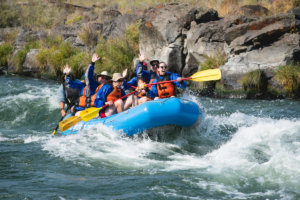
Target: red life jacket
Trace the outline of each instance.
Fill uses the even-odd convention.
[[[115,86],[113,90],[107,97],[107,101],[114,101],[120,98],[122,94],[121,92],[121,88],[116,88]]]
[[[176,96],[175,91],[175,87],[173,83],[165,83],[161,84],[157,84],[157,89],[159,98],[165,98],[173,96]],[[163,80],[158,79],[158,77],[154,78],[158,81],[157,82],[165,81],[169,81],[170,79],[170,74],[168,74],[164,76]]]

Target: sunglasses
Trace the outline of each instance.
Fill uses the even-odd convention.
[[[166,67],[168,66],[159,66],[159,68],[164,69],[168,68]]]
[[[101,77],[101,78],[106,80],[110,80],[110,78],[105,76],[98,76],[98,78]]]
[[[123,80],[118,80],[113,82],[118,82],[119,83],[123,82]]]
[[[157,63],[152,65],[154,68],[154,66],[158,67],[160,65]]]

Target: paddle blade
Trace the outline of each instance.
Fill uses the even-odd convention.
[[[52,133],[52,135],[55,135],[56,131],[55,129]]]
[[[86,109],[80,112],[80,117],[84,122],[85,120],[85,122],[90,120],[98,116],[99,112],[102,108],[102,107],[99,108],[93,107]]]
[[[210,70],[206,70],[198,72],[192,75],[191,78],[195,81],[204,82],[202,81],[207,81],[220,80],[221,78],[221,70],[219,69],[208,69]]]
[[[59,128],[62,132],[68,129],[76,124],[81,121],[81,118],[77,116],[73,116],[71,117],[70,117],[60,122],[59,123]]]

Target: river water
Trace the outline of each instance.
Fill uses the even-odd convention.
[[[59,132],[54,136],[50,135],[60,119],[57,93],[58,83],[33,79],[9,76],[0,76],[0,199],[147,199],[286,199],[300,199],[300,101],[282,100],[266,101],[262,100],[222,99],[201,98],[185,93],[184,98],[196,101],[204,112],[204,118],[200,124],[195,127],[186,129],[164,127],[152,130],[134,138],[123,137],[109,128],[102,125],[95,130],[84,131],[75,135],[61,136]]]

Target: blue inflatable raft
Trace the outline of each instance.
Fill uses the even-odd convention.
[[[177,98],[173,98],[161,99],[147,102],[123,112],[109,117],[103,118],[97,118],[90,120],[86,122],[82,121],[77,124],[66,131],[62,132],[62,135],[74,134],[81,130],[91,129],[99,124],[103,124],[107,126],[111,126],[115,130],[119,131],[126,134],[126,135],[131,136],[156,127],[168,125],[174,125],[182,127],[188,127],[192,126],[198,122],[203,116],[201,111],[197,104],[191,101]]]

